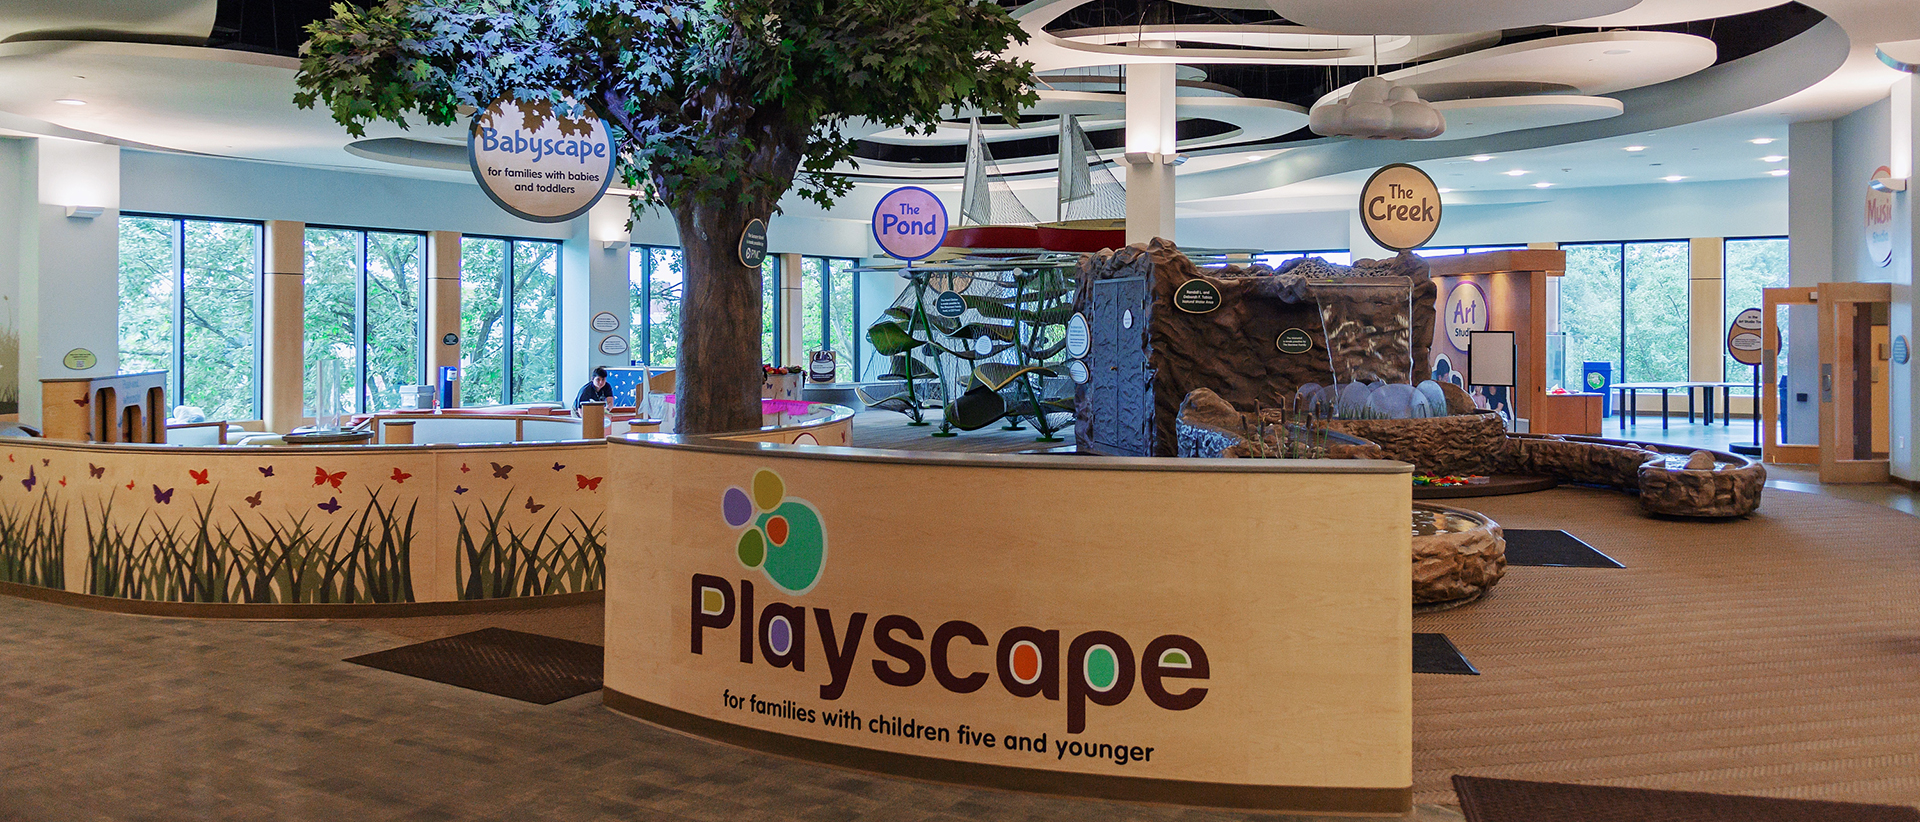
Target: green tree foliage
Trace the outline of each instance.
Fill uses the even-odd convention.
[[[461,288],[461,325],[460,336],[462,359],[460,398],[463,405],[481,406],[502,403],[505,397],[505,361],[503,355],[506,343],[505,282],[507,275],[507,240],[462,237]]]
[[[1763,288],[1786,288],[1789,284],[1789,241],[1785,237],[1729,240],[1725,243],[1724,284],[1725,294],[1723,328],[1744,309],[1762,307]],[[1723,353],[1726,379],[1731,381],[1752,380],[1754,367],[1738,362]],[[1777,328],[1786,329],[1786,307],[1777,308]],[[1786,336],[1783,332],[1780,341],[1780,363],[1786,363]]]
[[[1031,65],[999,56],[1023,32],[998,4],[961,0],[567,0],[389,0],[366,9],[336,3],[333,18],[310,25],[296,99],[303,106],[323,105],[356,136],[372,121],[454,123],[463,107],[482,108],[504,96],[551,103],[561,116],[576,115],[580,105],[610,122],[618,142],[619,170],[629,186],[646,193],[634,207],[663,203],[675,216],[686,254],[680,360],[680,431],[707,432],[758,425],[756,361],[769,340],[741,320],[761,314],[764,285],[730,255],[747,220],[768,217],[789,189],[826,206],[852,182],[826,172],[850,158],[854,142],[844,127],[854,120],[926,133],[961,105],[1012,119],[1033,98]]]

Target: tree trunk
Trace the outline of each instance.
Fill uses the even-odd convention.
[[[722,205],[691,204],[674,209],[684,254],[680,347],[677,360],[675,422],[678,433],[707,434],[761,428],[761,386],[762,278],[760,269],[740,264],[737,242],[751,216],[746,207],[731,199]]]

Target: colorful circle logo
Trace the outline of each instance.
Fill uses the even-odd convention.
[[[761,469],[754,476],[750,490],[732,486],[723,493],[722,512],[724,520],[730,527],[744,528],[736,542],[736,555],[744,567],[760,569],[774,586],[789,594],[803,594],[811,590],[820,578],[826,556],[827,542],[823,523],[816,509],[806,501],[787,497],[783,481],[773,470]],[[791,642],[791,630],[788,626],[786,634]],[[770,632],[769,642],[776,638]]]

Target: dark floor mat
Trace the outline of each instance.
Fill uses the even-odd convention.
[[[1506,542],[1506,559],[1509,566],[1536,566],[1602,568],[1624,568],[1624,565],[1563,530],[1503,529],[1503,535]]]
[[[548,704],[601,689],[604,651],[600,646],[498,628],[489,628],[442,639],[433,640],[347,659],[348,662],[538,704]]]
[[[1721,822],[1920,822],[1920,812],[1911,807],[1568,784],[1483,778],[1455,775],[1451,779],[1467,822]]]
[[[1462,655],[1444,633],[1413,633],[1412,638],[1413,673],[1479,675],[1478,670]]]

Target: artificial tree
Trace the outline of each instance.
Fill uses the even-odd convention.
[[[333,17],[309,25],[295,101],[304,108],[322,104],[355,136],[376,119],[407,127],[409,116],[447,126],[503,97],[548,102],[560,115],[578,115],[582,106],[611,124],[624,182],[635,191],[634,214],[658,204],[673,214],[685,253],[684,298],[676,391],[679,431],[705,433],[759,427],[761,274],[738,260],[735,245],[749,220],[769,217],[790,189],[825,208],[853,184],[829,171],[854,157],[847,127],[855,121],[925,133],[963,108],[1013,118],[1033,99],[1031,65],[1001,54],[1025,35],[996,3],[959,0],[390,0],[365,8],[336,3]]]

